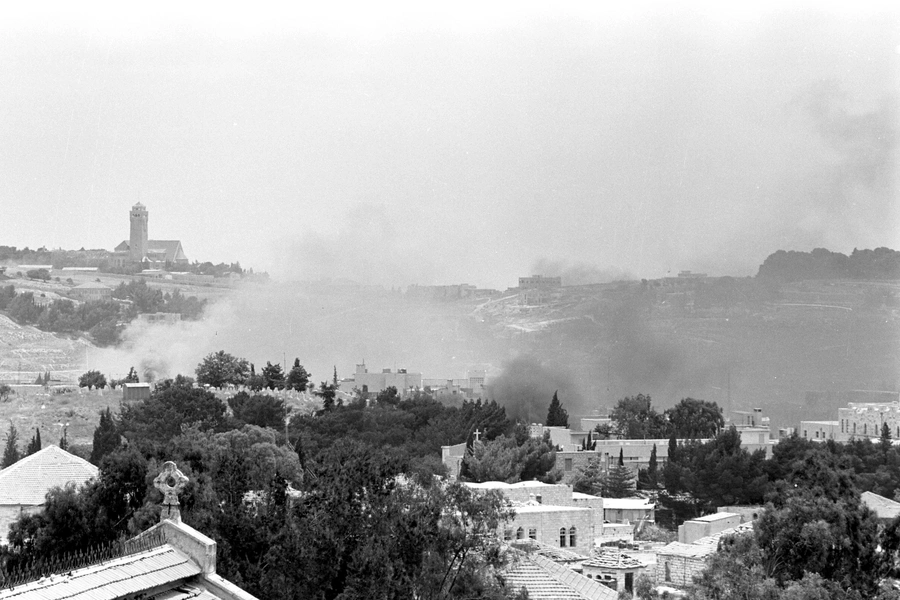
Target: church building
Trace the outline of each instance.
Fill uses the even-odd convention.
[[[185,254],[179,240],[148,240],[148,227],[149,213],[145,206],[139,202],[132,207],[130,214],[130,238],[121,242],[114,250],[114,264],[121,267],[130,264],[140,263],[146,267],[161,267],[167,264],[188,264],[189,260]]]

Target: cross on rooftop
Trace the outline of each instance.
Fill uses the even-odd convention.
[[[477,429],[473,432],[473,433],[475,440],[476,441],[480,441],[480,436],[481,436],[483,432]]]
[[[154,486],[163,493],[164,497],[163,502],[163,510],[161,518],[166,518],[176,522],[181,522],[178,495],[184,488],[189,479],[177,468],[173,461],[165,462],[161,471],[154,480]]]

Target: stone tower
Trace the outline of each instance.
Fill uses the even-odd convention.
[[[131,259],[135,262],[139,262],[146,256],[148,247],[148,212],[145,206],[139,202],[132,207],[130,215],[130,247]]]

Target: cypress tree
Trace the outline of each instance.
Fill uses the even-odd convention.
[[[118,448],[120,441],[120,437],[117,424],[113,416],[109,407],[100,411],[100,422],[94,433],[90,462],[98,466],[101,459],[106,455]]]
[[[668,462],[673,463],[677,462],[678,458],[678,445],[676,437],[674,433],[673,433],[669,440],[668,447]]]
[[[32,438],[28,446],[26,451],[26,455],[30,455],[41,450],[42,445],[41,442],[40,432],[38,428],[36,428],[36,433]]]
[[[12,422],[10,422],[10,428],[7,437],[1,468],[6,468],[18,461],[21,457],[18,448],[18,434]]]
[[[566,410],[561,405],[558,398],[558,391],[555,391],[548,409],[548,413],[546,423],[547,426],[557,426],[568,427],[568,415]]]
[[[620,450],[618,461],[618,465],[620,466],[624,466],[624,459],[623,450],[621,447]]]
[[[647,473],[649,479],[651,483],[656,484],[657,480],[657,471],[658,467],[657,458],[657,449],[656,444],[654,444],[651,453],[648,466]]]

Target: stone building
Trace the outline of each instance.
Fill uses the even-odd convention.
[[[706,567],[706,558],[717,550],[719,541],[723,535],[740,534],[751,532],[753,527],[753,522],[747,522],[732,528],[723,530],[709,536],[698,539],[691,543],[673,542],[660,549],[657,555],[656,570],[656,585],[670,585],[682,589],[692,584],[694,576],[699,574]]]
[[[87,302],[107,300],[111,299],[112,295],[112,288],[97,282],[87,282],[70,289],[68,295],[75,299]]]
[[[644,572],[647,567],[641,561],[622,553],[613,551],[603,552],[589,560],[582,563],[582,572],[585,577],[598,581],[615,591],[624,590],[628,592],[634,592],[634,583],[638,575]]]
[[[587,557],[593,548],[595,538],[602,534],[603,522],[603,498],[573,492],[570,486],[562,484],[548,484],[536,481],[528,481],[511,484],[501,482],[467,483],[470,488],[482,490],[500,490],[513,505],[516,513],[515,518],[504,527],[503,536],[508,541],[529,539],[545,545],[568,549]]]
[[[408,391],[422,388],[422,373],[409,372],[405,369],[399,369],[395,372],[390,369],[384,369],[379,373],[369,373],[364,362],[356,365],[354,376],[348,383],[364,392],[371,394],[376,394],[392,386],[396,388],[401,396]]]
[[[887,424],[893,439],[900,439],[900,393],[896,392],[870,391],[847,392],[845,396],[854,400],[847,403],[847,407],[838,409],[838,424],[839,430],[836,434],[836,441],[847,441],[852,438],[866,438],[875,439],[880,437],[883,424]]]
[[[39,511],[44,507],[46,493],[54,487],[64,487],[68,484],[82,485],[99,474],[99,470],[89,462],[54,445],[49,445],[41,450],[22,459],[0,471],[0,538],[5,542],[11,524],[23,513],[31,514]]]
[[[113,261],[115,265],[120,267],[132,264],[142,264],[146,266],[160,266],[190,263],[179,240],[152,240],[148,238],[149,230],[148,226],[149,214],[146,207],[140,201],[132,207],[130,214],[130,238],[121,242],[114,250]]]

